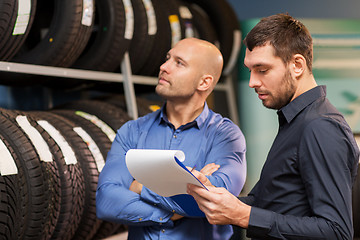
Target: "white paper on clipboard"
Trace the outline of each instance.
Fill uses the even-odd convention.
[[[126,164],[129,171],[136,180],[154,192],[164,197],[168,197],[180,194],[186,194],[187,184],[189,183],[206,188],[182,163],[185,159],[185,154],[179,150],[166,150],[144,149],[131,149],[126,154]]]

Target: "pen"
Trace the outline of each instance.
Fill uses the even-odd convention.
[[[194,165],[192,169],[189,171],[192,172],[196,167],[196,165]]]

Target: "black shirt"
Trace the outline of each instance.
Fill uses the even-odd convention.
[[[279,121],[279,131],[270,150],[259,180],[248,196],[240,199],[252,206],[247,236],[256,239],[352,239],[353,234],[352,217],[352,186],[356,176],[359,159],[359,151],[351,130],[343,117],[327,99],[325,86],[318,86],[302,94],[277,112]]]

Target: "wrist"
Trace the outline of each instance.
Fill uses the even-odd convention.
[[[239,209],[236,220],[233,225],[236,225],[241,227],[242,228],[247,229],[249,225],[249,222],[251,210],[251,206],[245,204],[241,204],[241,205],[239,208]]]

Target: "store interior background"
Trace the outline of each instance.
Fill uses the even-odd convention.
[[[314,64],[314,74],[318,83],[327,85],[328,96],[330,100],[345,116],[355,134],[360,134],[360,10],[360,0],[305,0],[299,1],[277,0],[254,0],[250,1],[238,0],[227,0],[233,8],[239,20],[242,37],[263,17],[278,13],[288,13],[304,22],[316,39],[335,39],[334,45],[316,49],[315,60],[329,60],[328,65]],[[248,87],[249,73],[243,66],[244,49],[242,45],[238,61],[238,65],[234,71],[233,78],[234,87],[237,98],[237,104],[239,115],[239,125],[245,136],[247,144],[247,161],[248,167],[246,184],[242,194],[246,195],[256,183],[259,178],[261,170],[278,128],[276,111],[264,108],[254,91]],[[14,91],[9,87],[0,85],[0,107],[25,110],[38,109],[45,109],[48,105],[44,99],[52,98],[45,89],[29,87],[13,87]],[[216,98],[216,110],[226,116],[228,115],[225,98],[220,93]],[[66,97],[73,98],[72,92],[65,92]],[[88,96],[85,91],[84,96]]]

